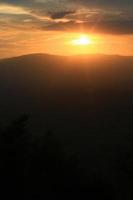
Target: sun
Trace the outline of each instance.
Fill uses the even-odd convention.
[[[88,36],[84,35],[82,35],[77,39],[72,40],[72,43],[73,45],[86,46],[90,44],[91,44],[91,40]]]

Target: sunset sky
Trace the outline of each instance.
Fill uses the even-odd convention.
[[[0,58],[8,57],[31,53],[46,53],[63,55],[82,54],[96,53],[128,55],[133,55],[133,0],[0,0]],[[81,42],[73,42],[76,41],[80,41],[80,37],[84,35],[90,41],[85,45],[77,45]]]

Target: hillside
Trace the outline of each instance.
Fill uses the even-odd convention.
[[[132,139],[133,125],[132,126],[133,116],[133,57],[94,55],[76,56],[66,57],[38,54],[34,54],[19,57],[0,60],[0,92],[1,96],[0,103],[0,113],[1,123],[2,127],[6,123],[17,117],[22,113],[27,113],[31,115],[31,126],[34,131],[38,133],[44,129],[50,129],[59,135],[65,142],[69,141],[82,150],[88,148],[88,144],[95,144],[100,148],[101,144],[106,143],[106,145],[112,144],[117,146],[119,142],[126,144],[132,143]]]

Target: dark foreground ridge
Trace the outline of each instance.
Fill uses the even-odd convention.
[[[28,115],[22,115],[22,116],[1,132],[0,143],[0,173],[1,193],[1,197],[6,199],[11,197],[14,199],[44,199],[48,198],[63,199],[84,198],[91,199],[89,198],[100,199],[98,198],[107,199],[132,199],[133,197],[132,191],[133,177],[133,170],[132,166],[133,160],[133,149],[130,151],[124,151],[120,153],[116,152],[115,159],[111,166],[106,166],[106,163],[102,163],[102,160],[98,161],[98,159],[92,154],[94,153],[90,151],[86,161],[90,164],[90,167],[83,166],[81,157],[73,152],[69,150],[69,146],[64,146],[51,131],[46,131],[41,135],[33,136],[27,128],[28,120]],[[91,156],[94,156],[93,159],[94,169],[91,168]]]

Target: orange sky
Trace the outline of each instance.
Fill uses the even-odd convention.
[[[118,0],[109,1],[97,0],[90,1],[84,0],[73,1],[73,0],[28,0],[0,0],[0,58],[32,53],[44,53],[61,55],[84,54],[91,54],[95,53],[102,54],[133,55],[133,1],[129,0],[126,1],[122,0],[120,4]],[[77,40],[84,33],[92,42],[88,45],[83,46],[79,45],[72,45],[72,40]]]
[[[0,31],[0,36],[6,39],[3,43],[3,47],[1,44],[0,51],[1,49],[0,57],[10,57],[24,54],[35,53],[45,53],[62,55],[83,54],[91,54],[95,53],[106,54],[132,55],[133,55],[133,46],[132,42],[133,40],[133,36],[131,35],[123,35],[89,34],[85,33],[90,40],[91,38],[91,44],[84,46],[76,46],[72,45],[72,40],[77,39],[80,37],[81,33],[62,32],[52,31],[33,31],[20,31],[16,30],[11,30],[5,33],[5,31]]]

